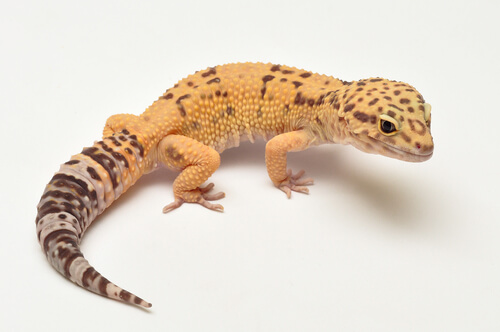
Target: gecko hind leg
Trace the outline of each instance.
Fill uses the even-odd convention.
[[[212,182],[204,187],[200,187],[215,171],[220,166],[220,156],[218,152],[212,148],[200,142],[188,137],[180,135],[168,135],[159,144],[159,158],[162,163],[169,168],[181,170],[181,172],[174,181],[173,188],[175,200],[163,208],[164,213],[169,212],[179,207],[186,202],[199,204],[209,209],[221,212],[225,209],[219,204],[213,204],[208,201],[222,199],[226,195],[222,192],[216,193],[210,193],[214,186]]]

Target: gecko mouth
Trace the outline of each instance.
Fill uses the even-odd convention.
[[[374,139],[375,138],[368,137],[372,142],[381,143],[383,148],[382,153],[385,151],[389,152],[389,156],[398,159],[411,162],[422,162],[427,160],[431,158],[433,154],[433,148],[430,152],[424,153],[416,153],[393,146],[386,143],[382,141]]]

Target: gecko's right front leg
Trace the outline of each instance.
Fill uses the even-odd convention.
[[[291,170],[287,170],[287,152],[301,151],[307,149],[314,139],[305,130],[298,130],[277,135],[266,144],[266,152],[265,156],[268,173],[275,186],[284,192],[290,199],[292,191],[303,193],[310,193],[306,186],[313,184],[313,178],[302,178],[306,171],[300,170],[297,174],[293,174]]]
[[[159,161],[167,167],[181,170],[181,172],[173,183],[173,188],[175,201],[164,207],[163,212],[166,213],[180,206],[185,202],[192,203],[197,203],[209,209],[221,212],[225,209],[219,204],[213,204],[208,201],[221,199],[226,196],[222,192],[211,194],[208,192],[215,186],[211,183],[204,187],[200,187],[215,171],[220,166],[220,157],[219,153],[210,147],[188,137],[180,135],[169,135],[162,139],[159,145]]]

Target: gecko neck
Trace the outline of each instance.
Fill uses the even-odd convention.
[[[317,138],[318,144],[328,143],[349,144],[352,137],[344,117],[342,116],[345,104],[345,100],[344,96],[348,93],[350,87],[348,87],[337,90],[326,99],[322,108],[319,112],[318,116],[315,122],[311,123],[311,131]]]

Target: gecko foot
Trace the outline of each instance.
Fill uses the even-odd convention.
[[[219,204],[213,204],[208,201],[218,200],[225,197],[225,193],[221,192],[213,194],[209,194],[208,192],[211,191],[215,184],[211,183],[205,187],[200,187],[194,190],[188,191],[180,195],[182,197],[176,197],[174,201],[163,208],[163,213],[167,213],[181,206],[184,202],[193,203],[197,203],[209,209],[214,211],[223,212],[224,210],[223,206]]]
[[[280,183],[278,187],[281,190],[287,195],[287,198],[291,198],[291,191],[294,191],[302,193],[307,194],[309,193],[309,189],[305,186],[313,184],[314,182],[312,178],[308,178],[300,179],[305,174],[304,170],[299,171],[295,176],[290,168],[287,172],[287,178]]]

